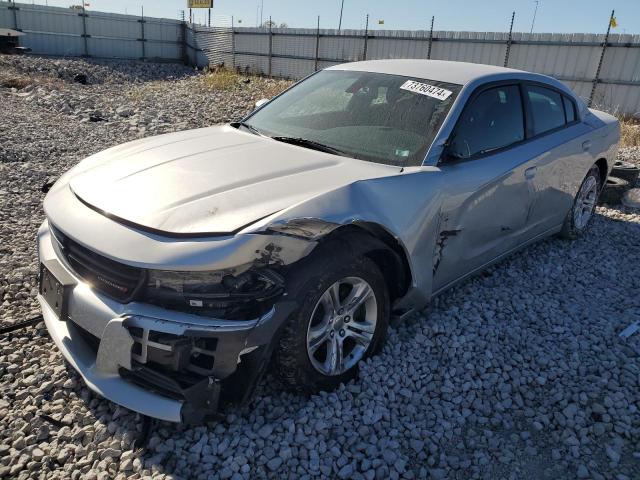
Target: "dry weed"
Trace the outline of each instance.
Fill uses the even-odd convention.
[[[628,119],[621,119],[621,145],[629,147],[629,146],[633,146],[640,147],[640,121],[636,120]]]
[[[202,76],[201,81],[205,88],[212,90],[230,90],[239,83],[239,76],[233,71],[229,69],[219,68]]]

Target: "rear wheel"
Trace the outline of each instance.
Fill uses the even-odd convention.
[[[333,388],[350,379],[356,374],[359,362],[377,351],[385,337],[389,319],[389,297],[383,276],[375,263],[365,256],[350,258],[345,255],[336,255],[327,258],[325,254],[317,256],[300,268],[292,276],[293,281],[289,294],[298,300],[300,307],[289,319],[280,337],[278,347],[275,353],[276,372],[287,385],[299,390],[314,391]]]
[[[595,208],[601,188],[600,172],[598,166],[594,165],[587,174],[581,185],[575,198],[573,205],[566,218],[560,235],[566,238],[573,239],[580,237],[588,228],[593,216]]]

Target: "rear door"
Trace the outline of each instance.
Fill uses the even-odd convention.
[[[519,83],[488,86],[474,94],[469,100],[457,123],[440,166],[445,188],[434,258],[434,293],[517,246],[526,230],[529,212],[535,193],[531,183],[535,174],[534,161],[527,150],[523,102]]]
[[[575,103],[568,95],[548,85],[533,83],[524,83],[523,89],[527,118],[530,154],[535,157],[535,176],[533,182],[535,197],[531,208],[528,228],[532,237],[562,224],[567,213],[571,207],[576,193],[586,173],[596,160],[591,153],[591,128],[579,120]]]

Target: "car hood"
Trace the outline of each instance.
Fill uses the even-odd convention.
[[[397,174],[398,168],[333,155],[287,144],[241,131],[228,125],[163,135],[140,140],[109,149],[81,163],[70,177],[69,186],[75,195],[88,206],[114,219],[160,232],[179,234],[233,233],[257,220],[320,194],[359,180]]]

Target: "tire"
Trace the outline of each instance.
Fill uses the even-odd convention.
[[[620,204],[624,192],[630,188],[630,184],[625,180],[614,177],[609,177],[606,182],[600,197],[600,203],[605,203],[609,205],[616,205]]]
[[[598,165],[593,165],[583,180],[574,200],[573,204],[565,219],[560,235],[561,236],[568,239],[577,239],[587,231],[593,217],[593,213],[595,209],[601,189],[600,171]]]
[[[622,197],[621,201],[622,205],[628,208],[636,209],[640,209],[640,188],[633,188],[626,191]]]
[[[348,246],[339,241],[333,241],[317,248],[315,252],[287,276],[287,291],[289,296],[298,301],[300,306],[287,321],[280,335],[274,356],[275,371],[286,386],[294,390],[311,393],[321,390],[331,390],[353,378],[357,374],[359,362],[378,352],[386,336],[390,313],[390,300],[384,277],[375,263],[365,256],[350,256]],[[332,305],[329,288],[346,279],[358,279],[370,287],[373,301],[368,297],[350,319],[348,311],[339,313],[331,320],[328,305]],[[332,365],[328,358],[337,341],[343,354],[343,372],[337,367],[334,372],[321,371],[319,364]],[[338,290],[340,301],[345,304],[349,294],[356,291],[354,286],[340,284]],[[371,339],[366,347],[354,340],[354,331]],[[317,341],[315,347],[308,347],[308,341],[312,338]],[[358,329],[364,326],[372,330],[372,334]],[[375,323],[372,328],[370,320],[375,313]]]
[[[634,186],[640,174],[640,167],[631,163],[627,162],[620,161],[616,161],[612,169],[611,176],[621,179],[626,180],[632,188]]]

